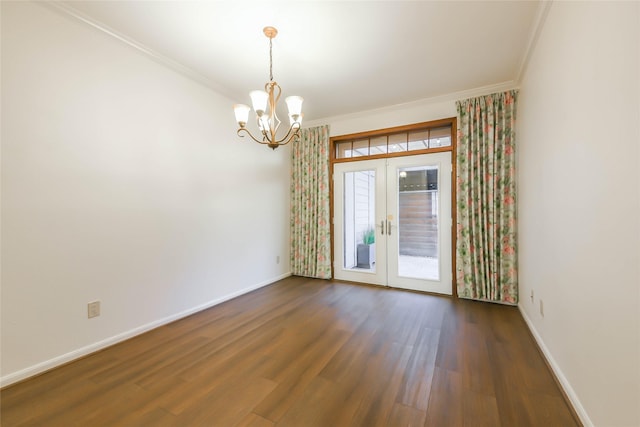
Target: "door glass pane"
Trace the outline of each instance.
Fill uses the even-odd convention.
[[[407,133],[401,133],[399,134],[389,135],[388,140],[388,153],[406,152],[408,150],[407,145]]]
[[[429,148],[429,134],[428,130],[418,131],[410,132],[408,137],[409,151],[417,150],[421,150]]]
[[[375,170],[364,170],[366,171],[344,172],[343,229],[343,245],[344,250],[343,269],[375,272],[376,257],[375,244],[376,235],[375,230]]]
[[[352,154],[352,145],[351,141],[347,141],[349,142],[341,142],[336,144],[336,157],[339,158],[351,158]]]
[[[359,140],[353,141],[353,148],[352,157],[356,157],[367,156],[369,155],[369,142],[368,138],[363,140]]]
[[[387,136],[382,136],[380,137],[375,137],[370,139],[370,154],[372,155],[383,154],[387,154]]]
[[[439,194],[437,166],[423,166],[417,167],[399,168],[397,177],[398,191],[398,271],[398,276],[432,280],[439,280],[439,253],[438,230],[439,226],[438,209]]]
[[[429,148],[434,148],[446,146],[451,146],[451,129],[450,125],[445,127],[437,128],[430,130],[429,143]]]

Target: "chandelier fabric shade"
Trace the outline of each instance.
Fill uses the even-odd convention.
[[[289,126],[286,134],[278,139],[278,131],[281,124],[276,112],[278,102],[281,96],[282,89],[273,78],[272,41],[277,35],[277,29],[269,26],[263,29],[265,36],[269,38],[269,49],[270,79],[265,85],[264,90],[255,90],[250,92],[251,103],[255,114],[256,123],[260,134],[257,138],[247,128],[251,107],[244,104],[234,104],[235,117],[239,127],[236,133],[241,137],[248,135],[256,142],[267,145],[273,149],[292,141],[300,139],[300,130],[303,116],[302,111],[303,98],[299,96],[290,96],[285,99],[288,108]]]

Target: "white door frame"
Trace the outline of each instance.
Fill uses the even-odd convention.
[[[334,206],[333,230],[334,234],[334,279],[374,284],[451,295],[453,290],[452,283],[452,265],[453,261],[452,244],[452,202],[453,192],[451,179],[452,155],[451,151],[435,153],[349,162],[335,163],[333,172],[334,184],[333,194]],[[439,276],[437,280],[418,279],[398,276],[398,208],[397,204],[398,196],[397,178],[399,169],[414,166],[437,166],[439,171],[438,182],[438,209],[439,225],[438,230]],[[344,249],[343,240],[344,226],[342,216],[344,193],[344,172],[366,171],[375,171],[375,184],[379,191],[375,198],[376,262],[375,267],[370,270],[356,270],[344,268]]]

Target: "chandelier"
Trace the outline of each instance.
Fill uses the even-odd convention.
[[[278,33],[276,28],[269,26],[263,29],[265,36],[269,38],[269,67],[270,79],[265,85],[264,90],[253,90],[250,94],[258,128],[262,135],[257,138],[246,128],[250,107],[244,104],[235,104],[234,109],[236,120],[239,126],[237,133],[240,137],[244,137],[243,133],[247,134],[256,142],[267,145],[274,150],[281,145],[285,145],[293,140],[299,140],[302,117],[301,109],[303,98],[299,96],[290,96],[285,99],[287,106],[290,123],[288,132],[279,140],[277,134],[281,121],[277,118],[276,107],[281,95],[281,87],[273,80],[272,41]]]

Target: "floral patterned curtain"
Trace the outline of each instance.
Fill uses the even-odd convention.
[[[291,201],[291,268],[294,275],[327,279],[331,278],[330,243],[329,182],[329,129],[327,125],[308,129],[302,129],[300,141],[293,143],[292,152]]]
[[[458,296],[466,298],[511,304],[518,304],[515,165],[515,127],[517,91],[509,91],[456,102],[458,126],[457,169],[457,224],[456,275]]]

